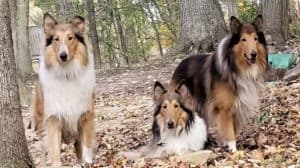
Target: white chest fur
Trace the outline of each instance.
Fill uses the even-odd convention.
[[[244,75],[242,78],[237,78],[238,95],[236,103],[236,109],[238,113],[239,113],[247,119],[249,119],[255,111],[255,110],[259,105],[259,89],[261,88],[262,78],[261,80],[259,76],[260,74],[259,69],[257,65],[253,65]]]
[[[163,146],[157,148],[159,149],[153,153],[150,157],[154,157],[159,156],[164,153],[171,154],[173,153],[178,154],[182,154],[188,152],[197,151],[203,149],[205,143],[207,139],[207,131],[205,123],[203,119],[202,119],[197,115],[195,115],[195,120],[191,127],[189,132],[185,132],[185,131],[178,136],[174,135],[173,131],[172,133],[167,131],[161,134],[161,138],[160,142],[164,144]]]
[[[45,67],[43,60],[41,60],[40,71],[40,79],[42,86],[44,99],[44,103],[45,117],[53,115],[65,120],[69,125],[73,129],[77,130],[77,123],[80,116],[83,113],[88,109],[88,105],[91,103],[95,85],[95,75],[93,67],[89,65],[87,67],[81,66],[77,60],[73,60],[69,65],[63,66],[58,65],[49,69]]]

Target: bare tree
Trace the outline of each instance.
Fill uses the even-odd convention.
[[[227,0],[228,10],[228,18],[231,18],[229,17],[234,16],[238,18],[239,17],[238,13],[237,0]]]
[[[9,4],[8,0],[0,0],[0,9],[1,13],[0,18],[0,72],[0,99],[1,97],[0,106],[0,160],[0,167],[21,167],[19,168],[33,167],[33,164],[30,158],[29,152],[27,146],[24,127],[22,119],[20,103],[19,98],[19,94],[17,78],[17,73],[14,55],[13,52],[13,47],[10,24],[10,19]]]
[[[288,12],[289,0],[264,0],[263,3],[263,17],[266,22],[264,22],[265,29],[266,33],[271,35],[273,40],[278,44],[283,42],[288,39]]]
[[[129,64],[130,66],[130,62],[128,54],[128,49],[125,35],[124,30],[122,23],[121,16],[117,8],[118,6],[117,1],[109,0],[108,3],[111,7],[111,12],[113,19],[113,23],[116,30],[118,34],[119,42],[120,49],[122,57],[124,58],[128,66]]]
[[[94,5],[93,0],[86,0],[85,3],[88,12],[89,28],[89,37],[91,40],[93,50],[95,66],[96,68],[100,68],[101,66],[101,59],[100,52],[99,41],[96,26],[95,16]]]
[[[20,92],[21,100],[21,104],[24,105],[28,105],[30,101],[30,90],[27,86],[28,81],[30,81],[32,76],[33,71],[32,64],[32,60],[30,52],[29,43],[28,25],[29,15],[29,0],[21,0],[17,1],[9,1],[10,11],[11,17],[12,37],[14,44],[14,51],[16,59],[17,68],[18,76],[18,81]]]
[[[179,5],[180,3],[180,14],[181,28],[179,38],[179,40],[173,49],[170,54],[175,55],[179,53],[198,53],[202,51],[210,51],[214,49],[214,43],[218,42],[222,38],[226,35],[227,30],[220,5],[218,0],[191,0],[187,1],[185,0],[180,0]]]
[[[160,55],[162,58],[164,54],[163,53],[163,48],[161,43],[161,39],[159,31],[159,28],[156,23],[154,17],[153,11],[151,11],[150,7],[149,3],[150,2],[146,3],[147,14],[148,13],[151,20],[151,24],[154,30],[155,34],[155,37],[157,38],[155,38],[159,48]]]
[[[74,7],[72,5],[72,1],[70,0],[61,0],[57,1],[57,4],[60,4],[58,5],[57,6],[59,14],[58,17],[62,22],[66,22],[68,18],[69,18],[75,15],[76,12],[75,11]]]

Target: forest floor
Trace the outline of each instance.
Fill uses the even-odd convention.
[[[122,69],[111,71],[97,72],[97,79],[95,107],[96,117],[97,145],[95,158],[92,167],[227,167],[289,167],[293,168],[300,167],[300,80],[287,83],[281,81],[266,83],[261,93],[261,105],[252,125],[247,127],[238,138],[238,147],[239,151],[233,154],[228,152],[214,143],[216,135],[214,129],[209,130],[212,142],[203,154],[199,153],[199,158],[186,162],[176,157],[168,157],[153,159],[140,159],[135,161],[131,161],[124,158],[118,159],[115,156],[121,151],[128,151],[146,145],[150,137],[150,130],[152,122],[153,107],[152,94],[154,82],[158,80],[164,83],[168,82],[175,68],[178,63],[165,63],[163,64],[145,65],[145,66],[128,69]],[[35,164],[39,164],[41,160],[41,151],[40,144],[41,142],[31,129],[26,129],[26,133],[30,151]],[[72,145],[63,145],[62,150],[62,161],[64,166],[73,166],[76,162],[76,157]],[[26,125],[29,120],[28,108],[25,108],[23,114]],[[197,159],[201,160],[201,164]]]

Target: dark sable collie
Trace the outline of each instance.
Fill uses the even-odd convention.
[[[263,81],[263,75],[267,67],[267,56],[266,41],[263,32],[263,23],[262,16],[259,14],[251,24],[242,24],[236,17],[231,17],[230,24],[231,34],[224,38],[221,42],[215,55],[206,54],[193,56],[187,58],[180,63],[173,75],[170,85],[176,86],[183,80],[185,80],[195,102],[194,106],[194,110],[199,112],[208,121],[212,120],[216,122],[219,135],[228,146],[231,151],[236,151],[236,136],[242,123],[248,120],[251,115],[259,105],[259,89]]]
[[[199,114],[191,110],[191,105],[190,101],[186,101],[191,99],[189,90],[186,85],[184,81],[175,87],[175,91],[169,87],[170,88],[166,89],[158,82],[155,83],[154,94],[154,99],[156,106],[152,128],[153,139],[152,144],[156,146],[158,145],[157,150],[152,151],[152,155],[160,155],[164,152],[168,154],[173,153],[177,154],[181,154],[186,152],[197,151],[203,148],[207,138],[207,132],[205,123],[203,119],[199,117]]]
[[[156,107],[154,114],[154,119],[152,127],[152,134],[153,136],[150,144],[136,151],[128,152],[122,152],[121,155],[123,155],[130,159],[136,159],[142,157],[156,157],[168,155],[173,154],[182,154],[188,152],[201,150],[203,148],[207,138],[207,131],[205,123],[203,119],[199,117],[199,114],[191,110],[191,106],[189,104],[186,100],[191,98],[189,91],[184,82],[183,82],[178,85],[174,89],[164,88],[162,84],[156,81],[154,89],[154,99]]]

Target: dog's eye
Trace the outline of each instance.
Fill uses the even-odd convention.
[[[163,105],[163,108],[166,109],[168,107],[165,105]]]
[[[179,106],[176,104],[175,103],[174,108],[177,108]]]
[[[68,37],[69,40],[72,40],[74,38],[72,37]]]
[[[244,38],[240,39],[244,42],[246,42],[246,39]]]
[[[256,37],[253,39],[256,41],[259,39]]]
[[[59,41],[59,38],[54,38],[55,41]]]

